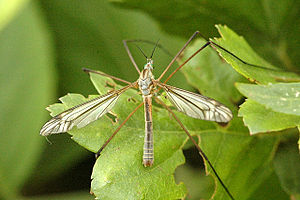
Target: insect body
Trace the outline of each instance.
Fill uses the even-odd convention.
[[[143,96],[145,115],[145,132],[144,145],[143,158],[143,162],[144,166],[150,166],[152,165],[154,161],[153,132],[152,111],[152,97],[153,83],[154,77],[152,73],[153,67],[153,60],[151,59],[147,59],[147,64],[145,65],[143,70],[141,71],[140,76],[137,82],[138,82],[139,88]]]

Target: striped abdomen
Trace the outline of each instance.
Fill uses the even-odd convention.
[[[152,115],[152,96],[150,95],[148,95],[143,97],[144,99],[145,118],[145,132],[144,145],[143,160],[143,164],[145,167],[150,166],[153,164],[154,160],[154,156],[153,139],[153,134]]]

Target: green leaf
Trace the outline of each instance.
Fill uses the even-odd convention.
[[[250,81],[257,83],[263,84],[274,83],[280,81],[288,82],[291,81],[300,81],[300,77],[296,74],[291,72],[287,72],[277,68],[273,66],[257,55],[244,39],[244,38],[238,35],[226,26],[219,25],[215,27],[217,27],[220,34],[223,38],[215,38],[214,42],[221,46],[239,58],[248,63],[253,65],[249,65],[244,63],[223,49],[215,45],[214,46],[223,58],[239,73],[245,77]]]
[[[280,184],[280,182],[277,175],[276,175],[274,171],[273,171],[271,175],[265,181],[261,183],[261,187],[260,187],[253,193],[249,199],[261,200],[272,199],[286,200],[290,200],[290,198],[286,192],[284,191],[283,190]]]
[[[150,168],[146,168],[141,164],[142,152],[142,145],[137,145],[134,147],[128,145],[128,141],[124,141],[125,145],[119,144],[114,147],[114,150],[120,149],[118,154],[117,152],[113,155],[104,154],[102,158],[97,161],[93,171],[92,191],[98,198],[105,199],[119,199],[123,198],[128,199],[158,199],[162,198],[167,199],[179,199],[184,198],[186,190],[183,184],[176,185],[174,179],[173,174],[176,167],[184,162],[184,158],[181,151],[177,150],[178,144],[169,142],[176,137],[168,137],[168,141],[159,134],[156,134],[156,137],[160,137],[160,142],[156,142],[156,146],[157,151],[155,151],[156,161],[157,164]],[[136,134],[127,139],[137,140],[134,136],[138,137]],[[140,143],[138,140],[135,144],[142,144],[143,138],[140,138]],[[169,154],[170,157],[166,158],[161,154]],[[167,145],[162,145],[161,141],[167,143]],[[126,151],[126,154],[122,153],[121,151]],[[158,151],[166,151],[162,153]],[[122,190],[126,190],[123,192],[119,192]],[[172,149],[169,152],[168,149]]]
[[[267,132],[283,130],[289,128],[295,127],[300,124],[300,120],[299,116],[281,113],[276,112],[271,110],[272,109],[267,108],[260,104],[250,99],[247,99],[245,103],[244,103],[240,106],[239,115],[241,117],[243,117],[243,120],[246,126],[248,126],[249,130],[250,130],[250,134],[254,134],[262,132]]]
[[[281,184],[285,191],[292,197],[300,196],[300,162],[299,151],[296,146],[292,142],[280,145],[276,153],[276,155],[274,159],[274,167],[275,171],[279,178],[281,182]]]
[[[269,108],[274,111],[283,113],[287,114],[296,115],[300,116],[300,103],[299,99],[300,95],[300,83],[282,83],[266,85],[260,85],[246,84],[240,83],[236,85],[237,89],[245,96],[263,105],[267,108]]]
[[[15,195],[19,193],[26,179],[30,176],[35,165],[36,165],[43,150],[44,140],[38,133],[41,126],[47,117],[46,113],[43,108],[48,104],[51,96],[55,91],[53,86],[54,72],[51,67],[53,63],[52,48],[48,33],[34,3],[27,5],[21,10],[17,17],[0,32],[0,60],[1,72],[0,83],[1,99],[0,105],[1,115],[0,122],[1,132],[0,130],[1,140],[0,151],[3,152],[0,158],[0,198],[15,199]]]
[[[173,174],[176,167],[184,162],[184,157],[179,149],[183,144],[187,137],[180,131],[176,131],[177,125],[173,122],[168,125],[169,129],[162,131],[160,127],[164,127],[165,121],[170,118],[166,111],[157,108],[153,117],[158,119],[157,123],[154,122],[155,136],[155,152],[156,157],[155,164],[152,168],[143,168],[142,161],[143,138],[144,132],[143,110],[141,109],[136,113],[131,118],[104,150],[102,155],[97,161],[93,171],[92,191],[98,198],[105,199],[113,199],[118,197],[139,199],[140,198],[152,199],[163,194],[167,195],[171,199],[183,198],[185,195],[185,188],[182,184],[178,185],[175,184]],[[138,102],[131,101],[127,101],[128,98],[141,100],[140,96],[133,90],[129,90],[121,96],[118,103],[112,111],[117,114],[118,120],[118,124],[114,123],[106,116],[86,127],[76,130],[71,131],[74,140],[91,151],[96,152],[105,141],[130,112],[138,105]],[[81,101],[82,96],[70,94],[63,100],[74,103]],[[58,111],[58,106],[56,106],[54,111]],[[170,128],[174,131],[170,135]]]
[[[203,95],[208,96],[215,99],[232,108],[236,106],[234,104],[238,102],[242,97],[238,91],[234,88],[234,83],[238,81],[244,81],[245,79],[231,68],[230,65],[223,62],[213,49],[209,48],[206,48],[185,65],[181,70],[184,74],[189,84],[193,86],[199,90]],[[184,53],[184,57],[180,60],[184,61],[191,55],[204,45],[205,41],[201,40],[196,40]]]
[[[278,143],[278,137],[263,135],[259,137],[255,136],[243,135],[233,132],[228,132],[224,133],[213,131],[204,131],[201,135],[201,147],[208,157],[224,182],[228,187],[229,191],[231,192],[235,199],[251,199],[250,197],[255,194],[258,189],[262,190],[266,193],[274,192],[279,194],[281,191],[266,190],[267,186],[262,185],[272,174],[273,171],[272,166],[272,161],[276,147]],[[217,191],[216,191],[213,199],[229,199],[219,183],[217,183]]]
[[[184,163],[184,158],[182,152],[182,148],[188,138],[175,121],[171,118],[166,110],[154,106],[153,111],[155,142],[155,161],[152,167],[145,168],[142,164],[142,159],[144,135],[143,109],[139,109],[128,121],[104,150],[94,167],[92,177],[92,191],[97,198],[108,199],[124,198],[129,199],[157,199],[161,198],[172,199],[184,198],[186,194],[185,186],[181,183],[176,185],[173,175],[176,167]],[[274,151],[278,142],[278,138],[273,136],[257,137],[251,137],[245,132],[237,132],[240,119],[234,119],[232,123],[236,127],[223,128],[213,122],[192,119],[178,112],[177,114],[193,135],[198,135],[201,140],[201,146],[224,182],[232,193],[238,199],[248,199],[272,173],[270,165]],[[129,88],[120,98],[112,111],[117,116],[117,122],[112,121],[109,117],[105,116],[83,128],[70,131],[73,139],[78,143],[91,151],[96,152],[101,146],[112,134],[117,127],[138,104],[142,100],[135,90]],[[58,112],[84,100],[81,95],[70,94],[63,98],[64,104],[58,104],[49,108],[53,111]],[[107,78],[103,78],[99,75],[91,74],[91,79],[97,88],[103,92],[101,85],[107,82]],[[219,183],[215,180],[217,184],[214,199],[228,199],[227,195]],[[252,181],[255,173],[255,185]]]

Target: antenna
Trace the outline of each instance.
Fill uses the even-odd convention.
[[[139,46],[135,44],[135,46],[139,49],[146,59],[148,59],[148,58]]]
[[[158,39],[153,50],[151,54],[151,58],[150,56],[151,60],[153,56],[156,48],[158,45],[158,43],[160,39]]]

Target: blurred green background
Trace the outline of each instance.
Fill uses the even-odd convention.
[[[50,137],[52,145],[39,135],[39,129],[50,117],[45,108],[67,93],[97,94],[88,77],[80,68],[85,67],[103,71],[109,74],[131,81],[137,80],[137,74],[128,57],[122,43],[122,39],[145,39],[153,41],[160,39],[160,43],[174,55],[197,29],[206,37],[218,36],[214,24],[226,24],[245,38],[259,54],[271,63],[290,71],[299,72],[300,20],[299,1],[286,0],[276,1],[228,1],[220,3],[219,1],[158,1],[134,1],[58,0],[47,1],[11,0],[1,0],[0,5],[0,89],[1,93],[0,104],[0,199],[94,199],[89,193],[90,177],[94,161],[94,155],[73,142],[67,134]],[[156,76],[158,76],[171,59],[159,49],[155,54]],[[182,74],[178,73],[169,83],[184,88],[189,88]],[[209,176],[206,181],[196,179],[192,171],[181,172],[201,184],[206,182],[203,187],[212,187],[212,181]],[[146,60],[135,47],[131,45],[134,57],[140,67]],[[149,55],[153,45],[141,44],[142,49]],[[191,158],[190,164],[194,166],[192,157],[195,153],[192,149],[185,153]]]

